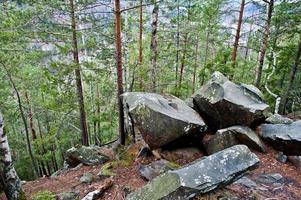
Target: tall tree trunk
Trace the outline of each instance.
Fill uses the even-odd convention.
[[[179,82],[177,94],[179,95],[181,90],[183,75],[184,69],[186,58],[186,53],[187,43],[188,37],[188,33],[186,33],[184,39],[184,45],[181,63],[180,74],[179,78]]]
[[[151,90],[152,92],[156,92],[157,88],[156,84],[157,68],[157,54],[158,56],[157,47],[157,36],[158,20],[159,4],[155,2],[154,7],[152,13],[152,29],[151,44],[150,48],[151,48],[151,86]]]
[[[101,138],[99,138],[100,136],[100,101],[99,103],[100,98],[99,87],[97,83],[96,90],[96,99],[97,97],[96,106],[96,114],[98,121],[97,119],[96,128],[96,132],[95,139],[97,144],[100,145],[101,145]]]
[[[297,69],[300,63],[301,47],[301,36],[300,34],[300,38],[297,51],[296,53],[296,57],[294,62],[291,68],[291,70],[288,84],[283,93],[281,99],[281,104],[280,113],[285,114],[285,110],[286,106],[293,84],[296,74]]]
[[[242,23],[244,10],[245,4],[245,0],[242,0],[240,6],[239,16],[237,26],[236,32],[235,39],[234,43],[233,48],[231,59],[233,63],[233,66],[237,65],[236,64],[237,53],[239,44],[240,35]]]
[[[265,54],[268,47],[268,41],[270,33],[270,27],[273,10],[274,4],[274,0],[270,0],[270,1],[268,4],[268,12],[266,21],[266,25],[264,29],[264,31],[262,43],[259,56],[259,63],[257,67],[256,74],[255,82],[255,86],[258,87],[260,86],[261,79],[263,66],[264,62]]]
[[[4,121],[2,116],[0,112],[0,193],[2,189],[3,189],[5,193],[8,200],[22,200],[26,199],[24,194],[21,188],[21,182],[13,166],[11,154],[8,142],[7,135],[5,134],[4,127]]]
[[[179,58],[179,49],[180,37],[179,28],[180,24],[179,23],[180,17],[179,4],[179,0],[177,0],[177,28],[176,43],[176,69],[175,84],[175,88],[177,89],[178,78],[178,74]]]
[[[79,58],[79,54],[76,27],[76,20],[74,2],[73,0],[70,0],[70,8],[71,18],[72,38],[73,52],[73,56],[75,67],[76,84],[78,101],[80,114],[80,125],[82,137],[82,144],[88,146],[89,144],[88,133],[87,129],[86,116],[84,102],[83,91],[81,75]]]
[[[140,4],[139,17],[139,51],[138,64],[141,65],[142,63],[143,56],[142,53],[142,44],[143,28],[143,0],[140,0]]]
[[[118,101],[119,119],[119,136],[120,144],[124,145],[125,143],[125,139],[124,120],[124,116],[122,100],[121,101],[120,95],[123,94],[123,80],[122,61],[122,54],[121,35],[121,15],[120,4],[120,0],[115,0],[115,38],[116,54],[116,58],[117,78],[117,97]]]
[[[25,98],[29,107],[28,112],[29,126],[32,134],[32,138],[33,140],[37,139],[37,137],[33,122],[33,115],[32,108],[30,102],[29,97],[27,92],[25,92]]]
[[[37,166],[35,158],[33,153],[30,139],[29,134],[28,127],[25,115],[23,108],[22,101],[21,103],[21,98],[18,90],[13,80],[11,75],[6,67],[4,63],[1,63],[5,70],[9,79],[10,83],[11,83],[14,90],[17,96],[18,107],[20,112],[21,117],[24,125],[25,130],[26,138],[27,143],[28,151],[32,164],[34,172],[38,177],[38,166]]]
[[[199,43],[199,39],[197,35],[196,41],[197,39],[195,49],[195,63],[193,73],[193,80],[192,89],[192,93],[196,92],[195,91],[196,81],[196,76],[198,64],[198,57]]]

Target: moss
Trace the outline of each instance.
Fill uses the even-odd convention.
[[[27,200],[27,199],[24,192],[22,192],[24,191],[20,192],[20,195],[17,200]]]
[[[107,163],[106,164],[102,166],[100,172],[99,171],[98,176],[113,176],[117,175],[113,172],[111,170],[117,166],[117,162],[115,161]]]
[[[172,162],[168,162],[167,166],[172,169],[177,169],[181,167],[179,164]]]
[[[55,196],[52,192],[48,191],[42,191],[37,193],[33,196],[32,200],[55,200]]]

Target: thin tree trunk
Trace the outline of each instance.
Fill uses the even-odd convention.
[[[188,33],[186,33],[184,39],[184,45],[182,57],[180,72],[179,81],[178,89],[177,94],[179,95],[181,90],[183,75],[185,65],[186,57],[187,39],[188,41]]]
[[[99,102],[100,98],[99,87],[97,83],[96,90],[96,96],[97,100],[96,103],[97,101],[96,108],[96,114],[98,121],[97,119],[96,128],[96,134],[95,136],[96,144],[101,145],[101,137],[99,140],[100,132],[100,120],[99,122],[100,116],[100,104]]]
[[[157,88],[156,89],[157,63],[157,54],[158,56],[157,47],[157,34],[158,20],[159,4],[155,2],[154,7],[152,13],[152,31],[151,44],[150,48],[151,48],[151,86],[151,90],[152,92],[156,92]]]
[[[2,116],[0,112],[0,166],[0,189],[4,189],[4,191],[8,200],[22,200],[26,199],[21,187],[21,182],[13,166],[11,154],[8,142],[7,135],[5,134],[4,127],[4,121]]]
[[[234,42],[232,54],[231,59],[233,63],[233,66],[237,65],[236,64],[237,53],[239,44],[240,35],[242,23],[244,10],[245,4],[245,0],[242,0],[240,6],[239,16],[237,26],[235,38],[235,42]]]
[[[3,66],[6,72],[10,82],[11,82],[13,88],[17,96],[17,100],[19,109],[24,126],[25,130],[27,145],[29,154],[32,164],[34,172],[38,177],[38,167],[36,163],[32,149],[32,148],[29,135],[28,127],[25,115],[22,104],[20,95],[18,90],[10,74],[5,65],[6,64],[1,63]]]
[[[25,98],[29,107],[28,113],[29,125],[32,135],[32,140],[35,141],[33,140],[37,139],[36,133],[33,122],[33,115],[32,108],[30,102],[29,97],[27,92],[25,92]]]
[[[177,28],[176,43],[176,74],[175,81],[176,85],[175,83],[175,88],[177,88],[178,78],[178,74],[179,58],[179,44],[180,40],[179,25],[180,27],[179,22],[180,18],[179,5],[179,0],[177,0]]]
[[[124,145],[125,143],[125,139],[124,120],[123,104],[120,97],[123,93],[123,83],[122,58],[122,54],[121,35],[121,17],[120,4],[120,0],[115,0],[115,38],[116,54],[116,58],[117,78],[117,97],[118,101],[119,121],[119,136],[120,144]]]
[[[143,28],[143,0],[140,0],[140,4],[139,19],[139,51],[138,64],[141,65],[142,63],[143,56],[142,53],[142,44]]]
[[[293,84],[296,74],[297,69],[300,63],[301,47],[301,34],[300,36],[300,40],[299,42],[295,60],[291,68],[291,70],[288,84],[283,93],[281,99],[281,106],[280,113],[285,114],[285,110],[286,106]]]
[[[196,40],[195,55],[195,62],[193,74],[193,80],[192,89],[192,93],[196,92],[195,91],[196,79],[197,68],[198,64],[198,56],[199,42],[198,35],[196,39],[197,41]]]
[[[77,95],[79,107],[80,115],[80,125],[82,137],[82,144],[88,146],[89,144],[88,133],[87,129],[86,116],[84,102],[83,91],[81,75],[79,59],[79,54],[77,37],[76,26],[76,22],[75,9],[73,0],[70,0],[70,8],[71,18],[72,38],[73,52],[73,56],[75,67],[76,85],[77,91]]]
[[[270,0],[270,1],[268,4],[268,13],[266,23],[266,27],[265,25],[263,39],[260,51],[259,58],[259,62],[256,73],[255,84],[256,87],[259,87],[260,85],[262,75],[262,71],[264,62],[265,54],[268,47],[268,42],[270,31],[270,27],[273,10],[274,4],[274,0]]]

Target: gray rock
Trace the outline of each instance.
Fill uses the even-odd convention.
[[[67,150],[66,155],[66,163],[71,167],[75,167],[81,163],[85,165],[95,165],[102,164],[108,161],[109,160],[108,157],[107,157],[103,155],[98,151],[98,147],[94,146],[88,146],[90,147],[82,146],[77,148],[75,147],[70,148],[72,149]]]
[[[297,121],[296,121],[291,124],[264,124],[260,126],[260,136],[267,142],[275,149],[279,151],[281,151],[286,155],[301,155],[301,120]]]
[[[95,190],[95,191],[90,192],[83,198],[80,200],[95,200],[99,198],[99,197],[102,193],[103,192],[99,190]]]
[[[91,183],[93,180],[93,174],[89,172],[86,173],[85,172],[81,178],[80,177],[80,182],[83,183]]]
[[[247,146],[243,145],[236,145],[212,155],[198,160],[189,165],[179,169],[167,172],[153,179],[150,183],[133,193],[127,196],[127,200],[167,200],[172,199],[183,200],[189,199],[195,196],[195,194],[208,192],[231,183],[241,176],[247,171],[256,167],[259,163],[258,157],[249,150]]]
[[[153,179],[159,175],[168,171],[168,170],[172,170],[177,168],[175,165],[166,160],[161,159],[153,162],[147,165],[140,165],[138,169],[140,173],[141,176],[148,180],[152,180]]]
[[[290,124],[294,122],[292,119],[288,118],[278,114],[275,114],[271,116],[266,119],[266,122],[273,124]]]
[[[301,170],[301,156],[288,156],[288,160],[295,166],[296,166],[297,169]]]
[[[57,198],[59,199],[57,200],[78,200],[80,195],[80,192],[78,191],[67,191],[69,192],[65,192],[58,194]]]
[[[288,158],[287,156],[282,153],[284,152],[279,152],[276,156],[276,160],[282,163],[286,163]]]
[[[152,149],[156,149],[180,137],[188,134],[201,133],[205,131],[207,127],[202,119],[197,112],[185,104],[185,102],[173,96],[155,94],[153,93],[131,92],[130,93],[126,93],[121,96],[123,101],[126,112],[132,120],[134,125],[138,128],[142,135],[144,140],[149,146]]]
[[[211,129],[215,130],[235,125],[244,125],[249,126],[257,123],[264,120],[269,107],[266,103],[264,103],[258,92],[255,91],[255,87],[253,85],[253,90],[249,87],[238,85],[228,80],[225,76],[218,72],[215,72],[212,76],[210,80],[195,93],[192,97],[194,101],[195,106],[200,114],[204,119]]]
[[[283,176],[281,174],[277,173],[271,173],[269,174],[263,174],[256,178],[256,181],[263,184],[269,184],[282,183],[283,181]]]
[[[208,141],[204,142],[204,146],[206,150],[209,155],[227,148],[238,144],[244,144],[248,146],[250,148],[263,152],[265,152],[265,148],[262,142],[255,132],[251,129],[247,127],[243,126],[234,126],[227,128],[218,130],[216,134],[209,139]]]
[[[255,182],[248,178],[244,176],[244,177],[241,178],[234,182],[233,184],[239,184],[244,186],[248,188],[253,188],[257,186],[257,184]]]

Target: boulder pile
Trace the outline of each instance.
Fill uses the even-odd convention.
[[[139,169],[141,176],[150,181],[147,185],[127,196],[127,200],[143,199],[147,200],[172,199],[189,199],[200,193],[205,193],[230,183],[242,177],[244,173],[255,168],[259,163],[259,159],[250,149],[262,152],[267,151],[262,139],[277,150],[281,151],[286,155],[290,155],[294,163],[300,164],[298,155],[301,155],[301,121],[295,121],[277,114],[273,115],[269,114],[269,106],[265,103],[263,95],[259,89],[252,85],[232,83],[229,79],[219,72],[212,73],[210,80],[185,101],[171,95],[162,95],[153,93],[135,92],[129,92],[121,95],[126,115],[130,122],[131,130],[137,130],[141,135],[148,148],[154,152],[155,157],[167,159],[156,161],[148,165],[141,165]],[[198,148],[205,150],[208,156],[201,157],[179,168],[170,167],[169,158],[168,148],[178,142],[185,143],[187,136],[194,139],[193,143],[199,143]],[[170,152],[182,152],[182,149],[196,149],[190,146],[171,150]],[[254,131],[261,123],[259,134]]]

